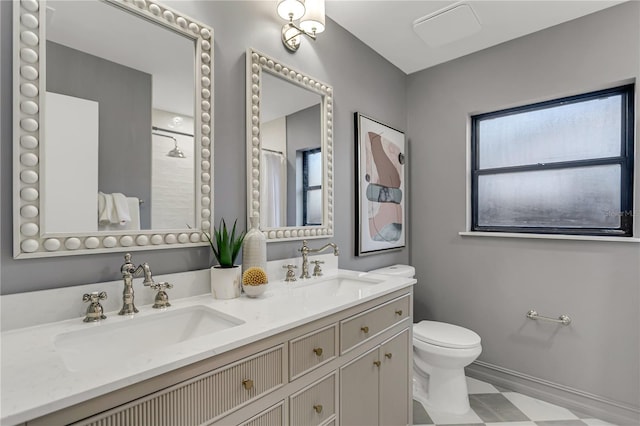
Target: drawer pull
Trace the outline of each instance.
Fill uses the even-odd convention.
[[[321,348],[314,348],[313,351],[319,358],[320,355],[321,357],[323,353],[323,349]]]
[[[363,326],[362,328],[361,326],[361,331],[365,333],[369,333],[369,327],[367,326]]]
[[[380,361],[374,361],[373,363],[376,367],[380,367],[381,363]]]
[[[392,353],[386,353],[385,356],[386,358],[391,359],[392,357]]]
[[[401,316],[402,316],[403,312],[402,310],[396,310],[395,313],[396,315]]]
[[[313,406],[314,411],[319,414],[322,412],[323,408],[324,407],[320,404],[318,404]]]
[[[251,390],[252,389],[254,384],[253,380],[249,379],[246,379],[242,381],[242,383],[243,387],[247,390]]]

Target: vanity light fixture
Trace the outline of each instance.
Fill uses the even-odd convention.
[[[324,0],[279,0],[277,7],[277,12],[280,17],[288,21],[282,28],[281,39],[284,45],[289,51],[294,52],[298,50],[300,43],[301,35],[305,35],[315,41],[317,34],[323,32],[325,28],[325,7]],[[300,21],[299,26],[293,22],[299,19]]]

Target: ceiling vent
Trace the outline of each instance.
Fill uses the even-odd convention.
[[[440,47],[461,39],[465,38],[480,31],[481,25],[471,6],[465,3],[456,3],[452,5],[425,16],[414,21],[413,26],[414,30],[417,34],[425,43],[431,47]]]

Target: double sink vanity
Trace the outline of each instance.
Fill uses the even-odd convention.
[[[57,424],[112,425],[242,424],[247,425],[410,424],[412,289],[415,280],[339,269],[328,267],[323,276],[294,282],[272,280],[267,291],[259,298],[241,297],[229,300],[215,300],[210,293],[172,299],[170,308],[152,310],[151,305],[139,305],[139,314],[120,316],[106,308],[106,320],[86,323],[80,317],[3,331],[2,339],[2,424],[50,425]],[[193,289],[203,289],[209,274],[204,270],[159,277],[172,281],[176,289],[183,283],[196,283]],[[52,296],[45,291],[31,294],[31,299]],[[274,271],[288,261],[268,262]],[[139,294],[143,291],[140,278],[133,284]],[[116,300],[120,293],[110,292]],[[3,303],[11,303],[4,295]]]

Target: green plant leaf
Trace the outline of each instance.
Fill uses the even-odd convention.
[[[230,268],[234,266],[234,263],[240,251],[246,232],[242,232],[236,236],[237,228],[237,219],[235,220],[230,234],[224,218],[222,218],[218,227],[214,227],[214,235],[215,243],[209,235],[205,234],[209,242],[215,257],[221,268]]]

